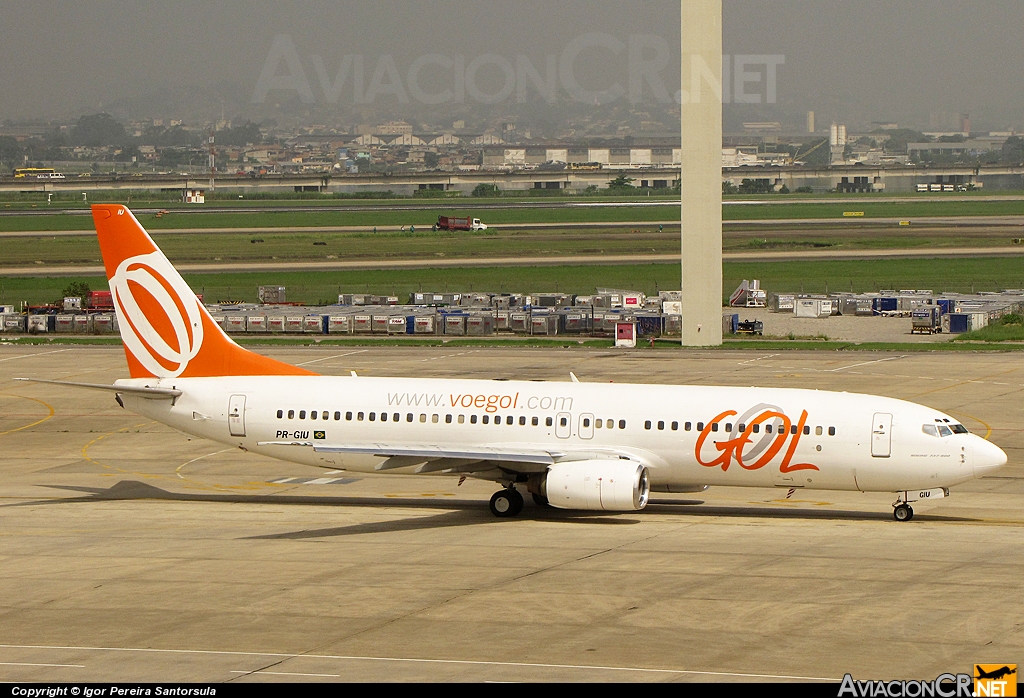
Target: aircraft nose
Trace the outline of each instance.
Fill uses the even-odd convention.
[[[975,477],[978,478],[988,475],[1004,466],[1007,462],[1007,457],[1004,451],[994,444],[979,437],[973,446],[974,464]]]

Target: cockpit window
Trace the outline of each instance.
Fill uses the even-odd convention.
[[[924,424],[922,428],[923,433],[935,437],[939,436],[937,427],[932,424]]]
[[[969,430],[961,424],[951,424],[950,428],[954,433],[959,434],[965,434],[969,433]]]
[[[952,432],[948,426],[942,425],[938,425],[939,434],[943,437],[951,436]]]

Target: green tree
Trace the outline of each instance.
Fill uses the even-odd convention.
[[[62,290],[62,297],[72,297],[87,298],[91,290],[89,284],[83,281],[75,281],[77,282],[72,282]]]
[[[490,184],[480,183],[472,190],[472,196],[477,197],[481,197],[500,196],[501,192],[496,184]]]
[[[632,188],[632,183],[636,180],[624,174],[622,174],[609,182],[609,189],[621,189]]]
[[[216,132],[215,137],[217,145],[224,145],[243,146],[249,144],[258,144],[262,143],[263,139],[259,124],[247,120],[244,124]]]
[[[738,189],[732,182],[728,181],[723,181],[722,186],[722,194],[727,195],[738,194]]]
[[[110,146],[117,146],[125,144],[128,140],[124,126],[115,120],[111,115],[104,113],[89,115],[85,115],[79,118],[71,132],[71,144],[91,147]]]

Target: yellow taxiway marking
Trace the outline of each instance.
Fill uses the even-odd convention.
[[[992,428],[989,424],[978,418],[972,415],[965,413],[958,413],[975,421],[980,424],[986,428],[986,433],[983,439],[988,440],[992,432]],[[950,411],[953,414],[957,414],[957,412]]]
[[[55,415],[55,408],[44,401],[34,398],[16,395],[8,394],[8,396],[32,401],[40,404],[48,409],[48,415],[30,424],[14,429],[2,432],[0,432],[0,436],[2,436],[27,429],[42,423],[50,419]]]

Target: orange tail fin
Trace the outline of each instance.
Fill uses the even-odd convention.
[[[93,205],[92,211],[100,247],[132,378],[157,377],[161,378],[257,375],[316,375],[308,371],[265,357],[240,347],[225,334],[130,211],[122,205]]]

